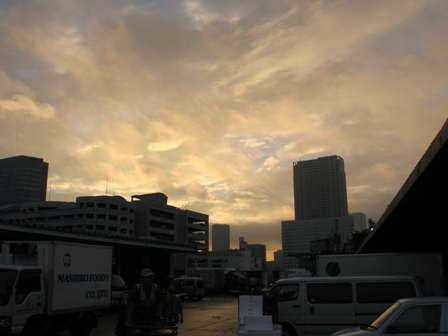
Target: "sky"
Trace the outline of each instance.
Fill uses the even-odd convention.
[[[232,247],[237,248],[239,236],[252,244],[266,244],[269,261],[273,252],[281,249],[281,221],[294,219],[292,162],[332,155],[341,155],[345,163],[349,211],[363,213],[377,222],[448,118],[448,0],[427,0],[404,1],[376,0],[293,1],[277,0],[142,1],[102,0],[2,0],[0,7],[0,158],[24,155],[42,158],[49,163],[47,200],[75,202],[77,196],[120,195],[130,201],[132,195],[161,192],[168,196],[168,204],[208,214],[210,224],[230,224]]]

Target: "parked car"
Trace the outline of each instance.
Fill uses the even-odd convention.
[[[127,303],[127,296],[123,294],[128,291],[128,287],[126,283],[121,276],[117,275],[113,275],[112,282],[112,296],[111,305],[114,306],[118,306],[119,304],[126,305]]]
[[[173,289],[175,293],[181,296],[186,296],[191,299],[195,297],[199,299],[205,295],[205,285],[203,279],[199,277],[195,277],[181,276],[181,277],[174,279],[172,282]]]
[[[417,298],[410,298],[400,299],[395,302],[370,324],[365,326],[341,330],[332,335],[338,336],[342,335],[347,336],[367,335],[374,336],[396,334],[431,335],[429,334],[447,335],[448,331],[447,317],[448,311],[448,297],[421,297]]]

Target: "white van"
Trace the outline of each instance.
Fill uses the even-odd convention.
[[[420,298],[414,298],[400,299],[393,304],[386,310],[374,321],[369,325],[343,330],[333,334],[336,336],[363,336],[365,335],[374,336],[398,334],[403,335],[407,334],[418,335],[448,335],[448,297],[422,297]]]
[[[423,291],[419,279],[409,276],[372,277],[343,277],[331,278],[327,277],[293,278],[278,280],[264,295],[263,305],[265,314],[273,316],[274,323],[282,325],[283,336],[322,335],[329,335],[342,329],[370,323],[392,303],[398,299],[405,297],[414,297],[423,296]]]
[[[182,276],[177,278],[172,281],[172,286],[176,294],[183,296],[187,296],[191,299],[195,297],[199,299],[205,295],[205,287],[203,279],[199,277],[194,277]]]

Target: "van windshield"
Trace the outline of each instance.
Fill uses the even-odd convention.
[[[363,329],[365,329],[370,331],[378,329],[384,322],[385,321],[401,306],[401,302],[395,302],[390,306],[375,320],[368,326],[367,326]]]
[[[10,298],[12,294],[12,290],[16,280],[18,272],[17,270],[7,269],[0,269],[0,306],[4,306],[8,303]]]

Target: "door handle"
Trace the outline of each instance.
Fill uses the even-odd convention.
[[[313,314],[314,312],[314,307],[310,307],[310,313]]]

